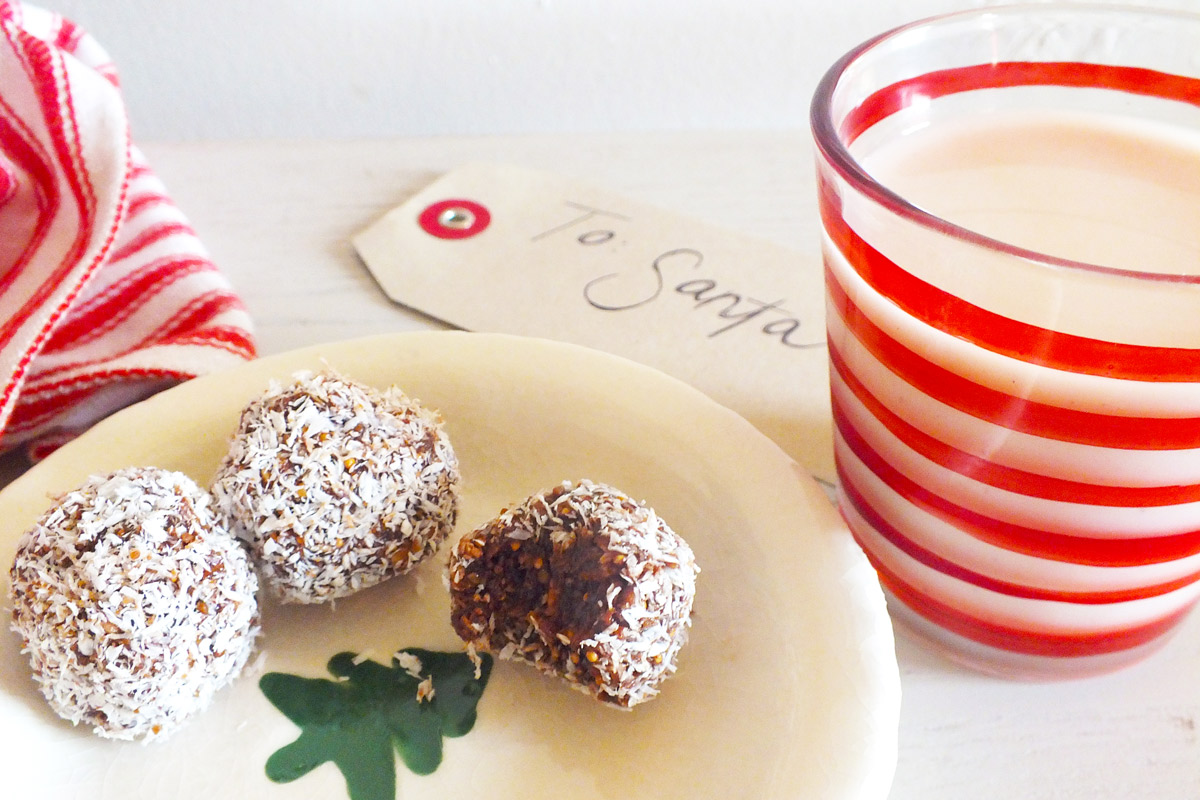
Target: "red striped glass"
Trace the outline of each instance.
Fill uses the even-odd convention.
[[[1160,645],[1200,598],[1200,58],[1200,18],[1190,14],[1053,3],[969,11],[909,25],[866,42],[836,62],[817,88],[812,107],[826,282],[829,354],[841,511],[881,576],[894,616],[959,662],[1009,677],[1064,678],[1109,671],[1141,659]],[[1127,177],[1152,200],[1139,203],[1115,180],[1066,164],[1096,140],[1130,143],[1130,158],[1100,159],[1105,170],[1145,161],[1150,172]],[[1041,137],[1054,157],[1039,167]],[[1078,250],[1067,239],[1078,224]]]

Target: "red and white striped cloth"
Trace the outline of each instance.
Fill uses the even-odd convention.
[[[0,0],[0,384],[0,451],[23,445],[35,457],[45,454],[107,414],[168,385],[255,357],[250,321],[243,306],[130,138],[115,67],[96,41],[71,22],[37,7]]]

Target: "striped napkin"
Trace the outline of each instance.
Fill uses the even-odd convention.
[[[37,459],[107,414],[167,386],[253,357],[255,352],[248,313],[131,140],[115,67],[95,39],[67,20],[34,6],[0,0],[0,383],[0,452],[21,446]]]

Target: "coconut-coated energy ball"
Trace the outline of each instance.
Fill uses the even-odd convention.
[[[660,684],[675,671],[678,653],[687,639],[698,571],[691,548],[652,510],[610,486],[587,481],[564,484],[532,496],[460,539],[450,555],[447,574],[451,598],[451,622],[456,632],[470,646],[505,659],[527,662],[608,704],[626,709],[658,695]]]
[[[211,488],[219,510],[232,531],[248,542],[264,583],[285,603],[319,603],[341,598],[405,572],[437,550],[455,524],[460,482],[457,458],[437,414],[393,388],[383,392],[327,371],[315,374],[301,373],[288,385],[274,384],[246,407]]]
[[[12,628],[22,637],[37,682],[54,712],[73,723],[90,725],[97,734],[108,738],[149,740],[169,734],[194,713],[207,706],[214,693],[237,676],[251,654],[258,631],[257,580],[242,545],[223,528],[212,511],[209,496],[186,475],[154,468],[130,468],[94,478],[63,497],[20,538],[11,571]]]

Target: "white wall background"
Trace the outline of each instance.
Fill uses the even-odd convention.
[[[806,127],[808,101],[820,75],[844,50],[887,28],[936,13],[987,4],[994,0],[42,0],[41,4],[77,22],[99,39],[119,66],[135,138],[157,140],[256,138],[345,138],[417,135],[718,129],[781,129]],[[1140,0],[1141,4],[1200,9],[1200,0]]]

